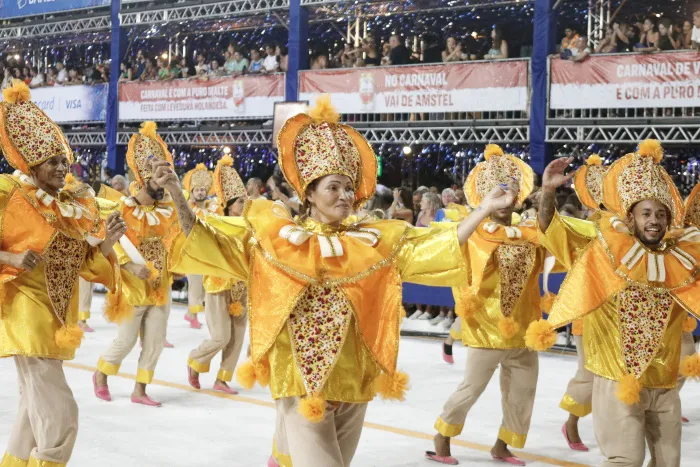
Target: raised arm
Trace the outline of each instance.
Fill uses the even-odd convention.
[[[166,160],[156,160],[152,162],[153,182],[157,187],[167,189],[171,196],[175,205],[182,230],[185,236],[189,235],[195,223],[196,217],[189,205],[180,186],[179,180],[172,166]]]
[[[457,232],[460,245],[464,244],[485,218],[495,211],[501,209],[511,206],[515,201],[518,191],[518,186],[513,183],[509,185],[502,185],[493,189],[490,193],[486,195],[479,206],[463,220],[459,224]]]
[[[552,222],[556,209],[556,189],[571,180],[575,172],[565,175],[565,171],[574,158],[560,158],[551,162],[546,168],[542,177],[542,192],[539,205],[538,219],[540,228],[544,233]]]

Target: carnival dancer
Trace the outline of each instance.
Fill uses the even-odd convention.
[[[89,186],[83,185],[64,190],[65,179],[72,161],[72,152],[60,128],[31,101],[28,86],[16,79],[10,88],[3,90],[4,101],[0,102],[0,147],[9,164],[16,170],[13,176],[0,175],[0,296],[2,311],[0,322],[0,357],[14,356],[19,382],[19,411],[0,467],[62,467],[69,461],[76,439],[78,427],[78,408],[64,374],[62,361],[72,360],[84,334],[78,325],[78,277],[101,283],[118,293],[119,271],[112,247],[126,229],[118,213],[111,214],[106,221],[101,219],[99,207]]]
[[[559,159],[549,165],[543,175],[539,217],[543,243],[570,270],[554,302],[547,321],[542,320],[530,325],[526,339],[529,347],[540,350],[550,347],[556,340],[555,329],[584,317],[584,344],[587,369],[594,374],[592,400],[594,433],[605,458],[604,466],[642,466],[645,455],[645,437],[657,466],[679,466],[681,430],[680,398],[676,386],[679,369],[684,376],[700,377],[700,358],[697,354],[680,360],[683,325],[687,311],[696,317],[700,312],[697,262],[700,258],[700,233],[695,227],[667,234],[668,227],[682,225],[684,214],[683,202],[671,178],[659,164],[663,157],[663,150],[657,140],[641,142],[636,152],[625,156],[611,165],[603,179],[603,203],[609,212],[602,212],[594,227],[585,232],[558,215],[555,208],[555,189],[571,179],[563,173],[572,159]]]
[[[210,198],[214,193],[214,186],[212,173],[207,169],[205,165],[200,163],[195,168],[186,173],[183,179],[183,186],[189,197],[189,203],[190,207],[197,217],[203,219],[210,215],[222,214],[216,198]],[[188,288],[188,310],[185,316],[185,320],[189,322],[191,327],[195,329],[201,329],[201,324],[196,315],[205,310],[205,289],[203,283],[203,279],[202,275],[187,274]]]
[[[171,277],[168,268],[170,246],[179,230],[170,197],[152,181],[151,160],[160,160],[172,164],[172,157],[163,141],[156,133],[156,123],[144,122],[139,133],[132,136],[127,149],[127,164],[134,174],[139,187],[137,194],[121,200],[121,211],[128,228],[120,244],[115,247],[121,266],[124,298],[133,308],[131,315],[119,323],[117,336],[111,345],[100,357],[93,379],[95,395],[100,399],[110,402],[111,396],[107,383],[108,376],[116,375],[123,360],[134,347],[140,332],[142,344],[134,388],[131,398],[131,402],[151,406],[161,406],[159,402],[146,395],[146,385],[151,383],[153,374],[164,345],[169,309]],[[108,295],[106,311],[109,312],[116,297]]]
[[[686,201],[686,206],[685,225],[689,228],[700,228],[700,183],[694,187]],[[697,327],[697,323],[696,319],[689,315],[686,319],[683,325],[683,335],[681,353],[681,359],[696,353],[696,347],[693,333]],[[687,378],[682,375],[679,375],[677,388],[679,392],[684,386]],[[689,421],[684,415],[681,420],[687,424]]]
[[[209,372],[210,362],[218,352],[222,350],[222,361],[213,389],[230,394],[238,394],[227,385],[232,379],[234,369],[240,355],[245,335],[247,319],[245,308],[245,282],[241,281],[223,279],[206,275],[203,282],[206,293],[205,306],[205,318],[211,337],[190,353],[188,360],[188,372],[190,385],[200,390],[199,374]],[[217,198],[224,206],[224,213],[228,216],[241,216],[247,196],[246,189],[234,167],[231,156],[224,156],[217,164],[213,178],[213,185]]]
[[[578,358],[578,367],[575,375],[568,383],[566,392],[560,403],[560,408],[570,413],[568,419],[562,427],[561,431],[570,449],[577,451],[588,451],[589,449],[582,441],[578,429],[579,419],[591,413],[592,407],[593,374],[585,368],[585,354],[583,340],[583,320],[578,320],[572,323],[572,332]],[[573,179],[574,189],[583,206],[590,212],[589,221],[595,222],[600,216],[600,211],[605,209],[603,203],[603,178],[608,169],[604,164],[599,155],[593,153],[575,173]],[[546,291],[543,301],[543,311],[549,313],[555,297],[551,292]],[[567,222],[574,223],[577,221],[569,218]]]
[[[284,426],[290,457],[295,465],[307,467],[349,466],[358,445],[367,404],[378,393],[386,398],[403,399],[409,377],[396,369],[401,315],[401,280],[429,284],[452,284],[464,282],[466,265],[459,247],[488,214],[511,204],[514,196],[511,186],[498,187],[486,196],[481,208],[458,225],[418,229],[400,221],[347,221],[353,211],[374,194],[377,174],[377,158],[366,140],[351,127],[338,123],[339,116],[332,108],[325,95],[309,113],[289,118],[279,135],[279,163],[288,182],[294,187],[305,207],[303,215],[295,221],[283,205],[265,200],[248,201],[240,218],[196,218],[182,195],[177,178],[169,164],[159,161],[154,164],[155,182],[172,192],[187,239],[173,268],[231,279],[247,280],[252,361],[239,367],[236,378],[245,387],[269,384]]]
[[[435,451],[427,451],[426,456],[431,460],[452,465],[459,463],[451,454],[450,439],[461,433],[468,413],[491,379],[496,369],[500,366],[503,413],[503,421],[491,453],[494,460],[519,465],[525,465],[507,447],[523,448],[527,437],[535,395],[538,373],[538,355],[525,346],[525,332],[529,324],[541,317],[538,277],[542,271],[546,251],[538,242],[536,225],[532,221],[512,226],[512,216],[516,203],[522,203],[533,189],[534,175],[530,167],[518,158],[504,153],[498,145],[486,145],[484,155],[485,161],[478,164],[468,176],[464,189],[468,202],[473,208],[478,209],[487,193],[501,184],[514,180],[518,191],[517,199],[509,205],[491,213],[478,227],[467,243],[471,274],[470,280],[453,289],[456,305],[456,313],[461,319],[461,338],[467,349],[467,359],[464,380],[446,402],[442,412],[435,424],[437,433],[434,439]]]

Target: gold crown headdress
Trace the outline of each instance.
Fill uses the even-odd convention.
[[[149,159],[152,156],[157,159],[166,160],[173,165],[173,159],[163,139],[156,133],[157,125],[154,121],[147,121],[142,123],[139,133],[133,135],[129,142],[126,155],[127,163],[134,175],[139,186],[143,187],[148,180],[152,177],[151,166]]]
[[[220,203],[224,206],[231,200],[242,197],[247,197],[247,191],[239,175],[233,166],[233,160],[230,156],[226,155],[218,161],[217,165],[214,172],[214,181],[213,183],[216,195]]]
[[[372,197],[376,189],[378,165],[376,155],[367,141],[362,135],[350,126],[339,123],[339,115],[331,105],[329,96],[323,95],[317,99],[315,108],[309,110],[308,114],[300,114],[288,119],[278,135],[279,161],[282,172],[288,182],[293,186],[302,202],[306,199],[306,189],[313,181],[325,176],[333,174],[346,175],[351,179],[355,188],[355,207],[359,206]]]
[[[213,183],[214,185],[214,179],[212,174],[203,163],[201,163],[196,165],[196,167],[186,173],[183,179],[183,187],[190,193],[196,188],[201,187],[205,189],[209,195],[214,194]]]
[[[529,165],[513,155],[505,154],[500,146],[493,144],[488,144],[484,151],[485,161],[479,163],[469,174],[464,186],[464,191],[469,205],[473,208],[478,207],[484,197],[494,188],[503,184],[510,184],[515,178],[519,184],[518,204],[522,204],[532,191],[534,186],[534,174]]]
[[[686,201],[686,206],[685,221],[686,225],[700,228],[700,183],[698,183],[691,192],[689,196]]]
[[[0,104],[0,146],[9,164],[15,169],[28,175],[30,169],[57,155],[65,155],[72,164],[73,155],[69,145],[61,129],[35,104],[30,99],[30,91],[26,84],[19,80],[13,80],[12,86],[1,91],[4,99]]]
[[[629,212],[638,202],[651,199],[659,202],[668,208],[671,214],[670,225],[679,227],[683,224],[684,210],[683,201],[673,181],[664,168],[659,164],[663,158],[663,149],[658,140],[645,140],[639,144],[638,150],[634,153],[628,154],[612,164],[603,179],[603,203],[609,211],[622,218],[626,217]]]
[[[603,202],[603,179],[609,167],[604,166],[601,158],[598,154],[594,154],[587,158],[586,163],[577,170],[573,178],[574,189],[581,203],[588,208],[598,210]]]

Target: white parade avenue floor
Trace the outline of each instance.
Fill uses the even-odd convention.
[[[101,352],[105,350],[116,334],[116,327],[104,321],[100,313],[104,296],[96,294],[90,324],[97,332],[87,334],[75,360],[66,364],[66,374],[80,407],[80,430],[70,467],[257,467],[266,465],[274,429],[275,414],[268,391],[258,387],[235,396],[222,395],[208,390],[196,391],[187,386],[187,353],[209,335],[205,325],[201,330],[191,330],[183,318],[185,306],[173,305],[167,338],[175,345],[175,349],[164,349],[148,394],[164,403],[163,408],[152,408],[133,404],[129,401],[139,350],[138,344],[122,365],[121,376],[109,378],[113,401],[109,403],[96,399],[93,393],[91,375]],[[462,346],[455,346],[455,366],[449,366],[441,360],[440,340],[402,337],[399,367],[410,375],[412,387],[403,403],[376,401],[370,404],[363,433],[353,465],[362,467],[427,466],[438,465],[423,459],[424,451],[432,448],[433,425],[444,402],[462,379],[465,354]],[[581,421],[580,432],[591,449],[588,454],[569,451],[559,431],[566,415],[557,405],[576,366],[575,356],[550,354],[541,354],[539,382],[532,425],[526,447],[517,453],[533,467],[557,465],[571,467],[600,465],[603,459],[593,436],[591,416]],[[499,382],[498,373],[470,413],[463,434],[453,441],[453,453],[463,466],[495,466],[488,452],[496,437],[501,418]],[[700,458],[700,387],[691,381],[681,393],[685,414],[691,421],[683,430],[682,466],[697,466]],[[4,390],[0,392],[0,449],[4,449],[16,414],[17,396],[15,367],[12,359],[0,359],[0,376]],[[203,388],[211,388],[218,368],[218,356],[212,363],[212,372],[200,377]]]

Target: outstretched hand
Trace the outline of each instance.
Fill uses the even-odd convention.
[[[573,160],[572,156],[565,158],[558,158],[551,162],[546,168],[542,177],[542,188],[546,190],[554,190],[570,181],[576,172],[571,172],[569,175],[564,173]]]
[[[155,159],[151,163],[152,177],[151,179],[157,187],[167,189],[171,191],[180,189],[180,183],[178,178],[170,163],[164,160]]]

